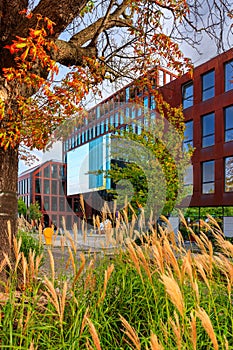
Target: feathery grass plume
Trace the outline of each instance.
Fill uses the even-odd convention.
[[[34,278],[35,274],[35,251],[32,251],[30,248],[29,253],[28,261],[29,267],[29,271],[30,279],[32,280]]]
[[[219,225],[219,224],[216,219],[209,214],[207,214],[207,217],[211,226],[212,225],[215,227],[213,228],[217,228],[217,231],[222,235],[224,235],[220,226]]]
[[[43,228],[41,222],[39,224],[38,231],[39,243],[42,244],[43,230]]]
[[[190,324],[191,330],[190,339],[192,343],[193,349],[194,350],[198,349],[197,348],[197,337],[196,320],[196,316],[193,311],[190,314]]]
[[[152,250],[153,264],[157,269],[160,275],[165,273],[165,266],[164,261],[163,248],[159,240],[158,239],[155,241],[153,241]]]
[[[60,241],[62,253],[64,253],[65,245],[65,236],[63,235],[60,236]]]
[[[7,254],[3,252],[4,260],[5,258],[6,263],[8,266],[11,272],[13,270],[10,260]]]
[[[164,350],[163,346],[159,343],[157,336],[153,333],[152,332],[150,339],[150,344],[151,350]]]
[[[179,318],[176,312],[174,310],[174,315],[175,321],[171,318],[169,318],[169,323],[171,324],[173,331],[175,335],[175,339],[177,347],[178,350],[181,350],[182,344],[182,333],[180,325]]]
[[[233,265],[231,261],[227,257],[220,253],[219,252],[218,256],[214,256],[214,259],[220,271],[224,271],[227,276],[228,276],[230,284],[232,285],[233,283]]]
[[[133,263],[134,263],[134,265],[139,275],[140,276],[143,283],[144,285],[144,283],[141,271],[140,264],[139,260],[137,256],[135,247],[133,245],[128,238],[126,242],[127,246],[127,250]]]
[[[182,280],[182,276],[180,268],[176,257],[175,256],[170,244],[166,238],[163,243],[164,248],[165,256],[166,261],[169,266],[172,267],[173,270],[176,274],[180,281]]]
[[[106,294],[107,286],[107,284],[114,269],[114,265],[112,264],[106,268],[108,269],[106,271],[105,269],[104,283],[103,290],[100,297],[99,298],[98,302],[97,303],[98,306],[104,299]]]
[[[74,223],[73,226],[74,239],[75,247],[77,242],[78,236],[78,230],[77,223]]]
[[[86,216],[85,207],[84,199],[82,194],[80,194],[80,198],[79,196],[81,209],[83,215],[83,219],[86,220]]]
[[[95,346],[97,350],[101,350],[100,340],[98,336],[98,334],[94,325],[91,320],[87,317],[86,316],[86,321],[88,324],[91,336]]]
[[[23,289],[25,289],[27,284],[27,279],[28,265],[27,260],[23,253],[22,254],[22,266],[23,282]]]
[[[81,325],[80,330],[80,338],[82,334],[86,325],[87,319],[89,316],[89,307],[87,307],[87,309],[85,311]],[[78,303],[76,298],[75,298],[77,306],[79,306],[79,303]]]
[[[6,259],[5,258],[4,256],[4,260],[3,258],[0,264],[0,272],[3,270],[7,263]]]
[[[86,273],[86,278],[84,282],[84,290],[85,292],[88,288],[88,287],[92,290],[95,285],[95,278],[93,277],[93,273],[94,261],[95,260],[91,259],[88,267]]]
[[[79,268],[79,269],[75,275],[74,279],[72,283],[72,287],[73,289],[75,285],[82,272],[84,269],[86,263],[85,256],[83,252],[80,253],[81,264]]]
[[[143,252],[141,248],[141,247],[137,246],[139,247],[136,247],[137,257],[140,259],[141,265],[145,271],[148,277],[151,284],[153,284],[152,277],[149,265],[144,253]]]
[[[216,336],[214,332],[213,326],[209,317],[205,310],[202,308],[198,307],[198,308],[196,311],[196,315],[201,321],[203,327],[207,333],[209,337],[213,344],[214,350],[218,350],[218,344]]]
[[[165,222],[167,227],[166,228],[165,230],[167,234],[168,239],[169,237],[169,242],[171,242],[173,247],[176,247],[176,242],[174,230],[169,220],[163,215],[161,215],[160,218],[161,218],[163,222]]]
[[[125,339],[128,345],[132,348],[136,350],[140,350],[141,348],[140,341],[138,336],[135,330],[127,321],[124,317],[120,315],[120,319],[125,329],[124,330],[125,335],[130,339],[130,341],[126,339]],[[133,347],[132,345],[133,343]]]
[[[191,281],[195,278],[194,273],[194,269],[192,265],[193,265],[191,252],[189,249],[186,254],[182,257],[182,261],[181,272],[182,280],[183,280],[186,273],[189,277]]]
[[[167,293],[170,299],[173,304],[177,309],[183,318],[184,316],[184,302],[182,294],[179,286],[173,276],[168,276],[164,274],[161,275],[161,280],[165,287]]]
[[[55,277],[55,268],[54,259],[51,249],[48,249],[49,260],[50,264],[51,272],[52,282],[54,285]]]
[[[10,249],[12,246],[12,238],[11,223],[9,219],[7,222],[7,229],[8,235],[9,245]]]
[[[72,236],[69,231],[66,231],[65,234],[66,237],[68,241],[69,241],[72,248],[76,255],[77,250],[75,242]]]
[[[70,262],[71,262],[74,274],[76,274],[76,267],[75,260],[72,250],[71,251],[70,247],[68,247],[69,258],[66,264],[66,269],[68,269]]]
[[[57,294],[53,283],[45,276],[44,279],[44,283],[47,290],[43,292],[44,294],[51,303],[55,308],[58,315],[59,316],[60,324],[62,324],[64,315],[65,303],[67,292],[67,281],[65,281],[63,286],[62,295],[61,297]]]
[[[195,258],[195,264],[197,268],[197,271],[202,278],[209,290],[210,290],[210,285],[204,269],[202,264],[196,259],[198,258]]]
[[[33,341],[29,343],[31,344],[30,345],[29,350],[36,350],[39,348],[36,347],[35,349]]]
[[[66,226],[65,218],[66,217],[62,216],[62,226],[65,233],[67,231]]]

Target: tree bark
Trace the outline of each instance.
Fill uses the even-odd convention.
[[[18,149],[9,148],[6,150],[0,148],[0,213],[0,265],[4,259],[4,253],[8,255],[11,262],[14,259],[12,246],[13,238],[17,231],[17,188],[18,166]],[[3,284],[7,279],[7,267],[0,273],[1,284],[0,285],[0,289],[2,289]]]

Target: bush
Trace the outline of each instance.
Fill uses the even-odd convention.
[[[28,260],[30,250],[33,251],[35,251],[35,256],[41,255],[43,252],[43,246],[35,236],[30,232],[26,232],[22,230],[19,230],[17,236],[18,240],[21,236],[22,241],[20,251],[24,253],[25,256]]]

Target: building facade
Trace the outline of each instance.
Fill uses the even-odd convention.
[[[193,185],[193,193],[189,206],[189,214],[191,221],[203,217],[208,213],[224,218],[224,228],[227,233],[232,224],[233,210],[233,51],[232,49],[193,69],[193,76],[186,74],[178,78],[166,69],[159,68],[153,71],[151,84],[152,88],[160,90],[164,98],[171,106],[176,107],[182,103],[186,123],[184,147],[194,147],[192,159],[193,168],[188,179]],[[63,143],[63,161],[67,170],[64,184],[65,194],[70,208],[75,215],[82,216],[82,210],[80,206],[80,193],[84,197],[86,216],[91,220],[92,215],[99,210],[102,204],[101,200],[109,200],[108,190],[111,186],[110,180],[104,178],[104,171],[109,169],[111,162],[108,151],[111,140],[110,136],[116,128],[120,130],[128,127],[124,117],[140,120],[142,124],[146,122],[143,109],[148,109],[152,117],[156,110],[156,106],[153,95],[140,89],[138,85],[133,82],[115,93],[99,104],[89,110],[88,114],[81,126],[74,127],[73,131]],[[46,178],[44,170],[35,169],[29,185],[25,185],[24,192],[31,186],[32,194],[30,201],[37,200],[46,213],[48,208],[46,203],[48,199],[51,217],[59,221],[59,217],[65,212],[59,198],[55,200],[55,192],[52,181],[54,181],[51,169],[50,177]],[[36,192],[36,186],[40,178],[39,174],[44,174],[41,178],[42,184],[41,193]],[[133,108],[130,101],[141,100],[141,107]],[[132,122],[131,126],[134,132],[140,134],[140,127]],[[50,194],[46,192],[45,180],[50,181]],[[22,174],[19,180],[26,180],[27,174]],[[19,194],[27,198],[27,194],[21,191]],[[57,203],[57,213],[52,202]],[[92,174],[95,170],[100,170],[98,174]],[[24,200],[29,204],[29,199]],[[69,217],[72,222],[74,217]]]
[[[43,221],[44,226],[48,226],[52,224],[62,227],[62,217],[64,217],[68,227],[71,227],[74,215],[66,196],[66,166],[60,162],[49,160],[40,165],[21,173],[18,179],[18,196],[22,198],[27,206],[28,208],[33,203],[37,202],[39,205],[43,215]]]

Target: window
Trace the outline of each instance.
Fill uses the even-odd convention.
[[[153,95],[151,95],[150,98],[150,109],[153,110],[156,108],[156,104],[155,99]]]
[[[229,157],[228,156],[225,160],[225,192],[233,192],[233,156]]]
[[[203,194],[207,194],[214,193],[215,189],[215,185],[214,180],[215,182],[215,176],[214,172],[215,170],[215,162],[213,161],[202,162],[202,192]]]
[[[190,121],[185,123],[184,140],[184,150],[188,150],[190,145],[190,147],[193,147],[193,122],[192,120]]]
[[[49,178],[50,176],[50,167],[48,166],[44,168],[44,177],[45,177]]]
[[[233,139],[233,105],[228,107],[224,109],[225,120],[225,142],[232,141]]]
[[[56,180],[52,180],[52,194],[56,195],[57,193],[57,181]]]
[[[45,194],[49,194],[50,192],[50,181],[48,180],[44,180],[44,192]]]
[[[215,93],[215,71],[213,70],[203,75],[202,76],[202,100],[204,101],[213,97],[214,97]]]
[[[193,83],[191,82],[188,83],[182,86],[182,99],[183,109],[193,106]]]
[[[41,193],[40,190],[40,180],[41,179],[37,178],[35,180],[35,192],[37,193]]]
[[[144,108],[148,109],[149,105],[149,103],[148,96],[145,96],[144,99]]]
[[[214,122],[215,124],[215,117],[213,112],[202,117],[202,147],[208,147],[214,145],[215,141],[215,127]]]
[[[52,211],[57,211],[57,197],[52,197]]]
[[[52,164],[54,165],[51,166],[52,174],[52,178],[57,178],[57,165]]]
[[[229,90],[233,89],[233,60],[225,64],[225,91],[229,91]]]

